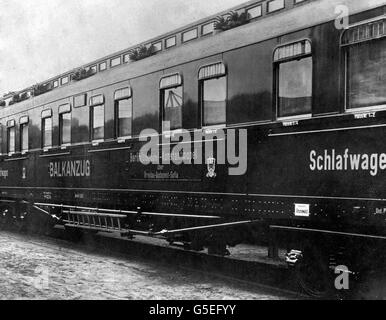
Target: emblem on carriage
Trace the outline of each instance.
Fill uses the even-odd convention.
[[[207,164],[208,172],[206,176],[209,178],[215,178],[217,175],[215,171],[216,169],[216,159],[212,157],[207,159]]]
[[[27,168],[23,167],[22,172],[22,179],[26,179],[26,169]]]

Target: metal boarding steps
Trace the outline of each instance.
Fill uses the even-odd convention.
[[[64,215],[66,218],[62,220],[65,224],[67,226],[83,228],[88,228],[96,230],[112,232],[124,232],[128,231],[122,227],[123,223],[122,219],[126,219],[128,216],[124,215],[91,212],[77,211],[67,210],[63,210]]]
[[[38,210],[47,214],[55,218],[56,216],[52,215],[48,210],[42,209],[42,207],[60,210],[60,223],[67,227],[90,230],[96,231],[141,234],[146,234],[149,232],[129,230],[126,226],[128,217],[139,215],[141,211],[124,211],[108,209],[102,209],[96,208],[54,204],[46,203],[36,203],[32,206]]]
[[[209,230],[226,228],[254,223],[258,220],[236,221],[213,224],[213,223],[186,228],[173,230],[163,230],[158,232],[134,230],[128,228],[127,223],[130,217],[147,216],[192,219],[212,220],[223,219],[219,216],[199,215],[177,214],[150,212],[142,212],[139,207],[137,211],[130,211],[107,209],[103,209],[87,207],[83,207],[45,203],[34,203],[33,207],[57,220],[59,220],[67,227],[106,232],[115,232],[123,234],[138,235],[142,235],[154,237],[164,237],[168,235]],[[60,218],[41,207],[60,209],[61,213]]]

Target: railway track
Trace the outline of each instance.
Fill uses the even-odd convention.
[[[167,265],[173,264],[188,273],[199,272],[210,278],[216,278],[239,283],[251,289],[266,290],[279,294],[283,294],[290,299],[303,300],[313,299],[308,295],[302,293],[291,270],[287,266],[283,257],[284,253],[280,254],[282,260],[273,260],[268,258],[268,248],[255,246],[236,248],[230,248],[231,256],[210,255],[207,251],[199,252],[188,250],[182,245],[170,245],[164,240],[139,236],[133,239],[124,239],[117,235],[106,233],[100,233],[95,235],[89,235],[80,243],[80,247],[87,246],[104,254],[113,255],[122,255],[126,258],[136,256]],[[349,299],[386,299],[386,274],[381,270],[372,272],[370,277],[355,283],[355,289],[350,291],[334,292],[328,296],[320,297],[320,299],[342,300]]]
[[[99,233],[85,231],[78,233],[81,237],[75,237],[61,225],[57,225],[52,229],[35,230],[28,233],[28,242],[42,246],[41,237],[47,240],[59,241],[58,251],[77,249],[81,251],[97,253],[107,256],[120,256],[124,259],[129,259],[133,257],[144,259],[150,262],[156,262],[162,265],[171,265],[176,266],[185,273],[198,272],[210,278],[215,278],[235,282],[252,289],[266,290],[287,296],[291,299],[311,299],[306,295],[301,293],[291,269],[290,270],[284,262],[285,251],[278,252],[281,259],[268,259],[268,248],[255,246],[238,246],[234,248],[229,248],[231,255],[227,256],[208,254],[206,250],[199,252],[187,249],[181,244],[170,244],[164,240],[137,235],[131,239],[121,237],[121,234],[116,233],[98,232]],[[322,298],[336,299],[369,299],[386,299],[386,290],[378,290],[379,284],[386,283],[386,274],[376,274],[375,278],[368,279],[372,284],[363,283],[355,285],[359,292],[353,290],[346,292],[336,292]],[[16,235],[21,233],[25,235],[16,224],[11,227],[1,227],[0,230],[10,230]]]
[[[233,258],[216,256],[186,250],[177,246],[171,246],[166,243],[162,245],[159,241],[153,241],[143,238],[130,240],[119,238],[111,234],[99,234],[95,235],[87,234],[80,241],[76,242],[68,238],[61,228],[55,228],[55,232],[49,236],[32,234],[27,235],[28,243],[52,250],[52,240],[58,245],[57,251],[64,252],[70,255],[79,255],[92,252],[103,256],[118,257],[125,259],[138,258],[151,262],[155,261],[161,266],[166,267],[172,265],[186,274],[201,274],[203,278],[216,279],[225,283],[236,283],[240,286],[252,291],[263,291],[270,294],[284,296],[290,299],[310,299],[298,291],[288,275],[289,271],[281,264],[266,264],[254,261],[238,260]],[[20,231],[6,231],[7,235],[15,240],[19,238]]]

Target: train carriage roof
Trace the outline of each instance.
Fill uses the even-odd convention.
[[[223,16],[230,12],[240,12],[259,5],[263,5],[262,16],[250,22],[227,31],[204,36],[200,36],[200,31],[197,40],[179,44],[173,48],[161,51],[144,59],[123,64],[126,68],[116,67],[107,71],[112,75],[115,82],[123,81],[129,78],[133,78],[205,57],[212,56],[220,53],[263,41],[285,33],[297,31],[336,19],[338,15],[336,11],[337,4],[336,0],[304,0],[298,4],[294,5],[294,0],[289,1],[292,5],[268,14],[264,5],[273,0],[264,1],[251,1],[188,25],[137,45],[94,61],[81,67],[86,68],[123,55],[141,46],[163,41],[174,35],[181,36],[183,32],[200,27],[213,21],[219,16]],[[98,72],[82,84],[83,81],[71,81],[70,85],[61,86],[45,94],[46,98],[38,96],[28,100],[37,100],[32,105],[38,105],[50,98],[46,95],[60,90],[62,97],[84,92],[89,87],[100,87],[106,74]],[[340,0],[338,4],[347,6],[350,15],[381,6],[385,4],[385,0],[360,1],[346,0]],[[78,68],[47,80],[38,85],[44,85],[74,73]],[[33,89],[31,87],[15,93],[21,93]],[[74,88],[73,83],[78,83]],[[7,99],[12,95],[8,94]]]

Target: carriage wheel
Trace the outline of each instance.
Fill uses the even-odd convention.
[[[295,266],[295,276],[298,284],[303,292],[312,297],[317,298],[325,298],[332,295],[334,281],[329,269],[328,258],[321,251],[316,248],[309,247],[304,250],[303,257]]]
[[[83,238],[83,234],[82,230],[81,230],[77,228],[65,226],[65,231],[66,239],[72,242],[80,242]]]
[[[9,210],[6,208],[4,207],[0,209],[0,228],[3,229],[9,224]]]
[[[223,233],[219,232],[215,232],[210,234],[207,240],[208,254],[210,255],[229,256],[230,254],[229,250],[227,248],[227,241],[226,237]]]
[[[0,228],[3,229],[10,229],[14,228],[15,224],[14,210],[10,207],[2,207],[0,211]]]

